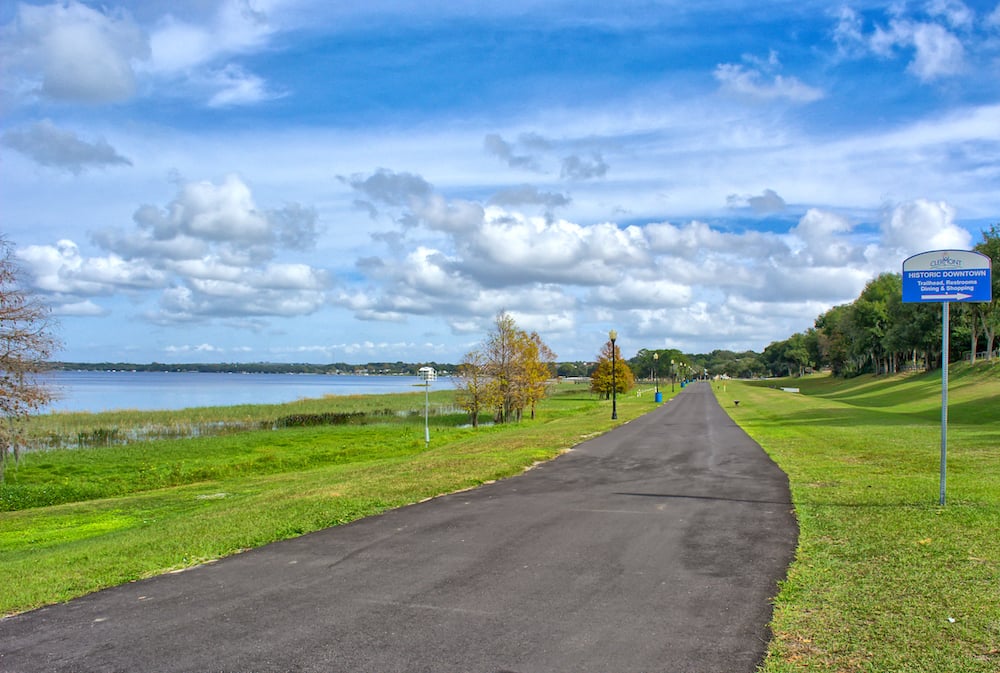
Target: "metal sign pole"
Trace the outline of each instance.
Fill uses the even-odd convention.
[[[938,250],[916,254],[904,260],[902,270],[902,302],[908,303],[942,302],[942,391],[940,481],[939,504],[944,506],[946,497],[946,476],[950,318],[950,302],[990,302],[992,298],[992,260],[982,253],[962,250]]]
[[[945,301],[942,305],[942,395],[941,428],[940,482],[939,505],[944,505],[946,497],[946,468],[947,446],[948,400],[949,356],[950,317],[949,302]]]

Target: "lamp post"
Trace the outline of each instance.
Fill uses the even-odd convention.
[[[659,354],[654,352],[653,357],[654,387],[655,385],[654,392],[659,394],[658,385],[658,370],[657,363],[658,365]]]
[[[675,388],[676,371],[675,366],[675,361],[671,358],[671,392],[674,392]]]
[[[433,367],[421,367],[418,371],[424,382],[425,392],[425,446],[429,448],[429,390],[431,382],[436,381],[436,372]]]
[[[613,406],[611,419],[616,420],[617,419],[616,396],[616,350],[615,344],[617,337],[617,332],[614,330],[609,330],[609,336],[612,348],[611,350],[612,364],[612,394]]]

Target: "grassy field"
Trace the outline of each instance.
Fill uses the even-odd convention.
[[[266,424],[286,415],[366,413],[345,425],[283,428],[104,447],[31,452],[0,489],[0,596],[0,615],[72,598],[100,588],[195,564],[270,542],[512,474],[612,427],[609,402],[596,400],[581,386],[563,386],[541,407],[538,420],[507,427],[462,428],[446,391],[433,392],[432,443],[423,445],[422,394],[333,398],[274,407],[104,416],[46,419],[63,427],[62,436],[104,429],[215,422],[223,414]],[[775,602],[774,637],[761,672],[914,673],[997,673],[1000,669],[1000,365],[956,366],[951,372],[948,503],[939,507],[940,374],[842,380],[817,375],[789,381],[713,384],[722,405],[788,474],[801,530],[798,554]],[[619,424],[652,409],[652,397],[619,396]],[[782,392],[780,385],[799,387],[800,393]]]
[[[113,585],[201,563],[261,545],[517,473],[652,408],[652,396],[619,395],[619,420],[610,421],[610,402],[596,400],[583,385],[563,385],[540,407],[537,420],[501,427],[463,428],[465,414],[433,415],[430,448],[424,447],[423,394],[341,397],[263,408],[224,408],[223,418],[267,420],[294,415],[367,412],[349,424],[284,428],[96,447],[27,452],[0,489],[0,615],[61,601]],[[130,428],[168,423],[210,423],[221,415],[203,410],[183,412],[133,412],[73,416],[64,436],[100,428],[124,432]],[[442,411],[451,408],[452,391],[432,392],[431,404]],[[65,415],[39,419],[40,433],[67,426]]]
[[[775,636],[762,670],[766,673],[785,673],[793,671],[965,673],[1000,671],[1000,366],[957,366],[951,371],[949,412],[947,504],[939,507],[940,407],[940,374],[886,378],[863,377],[846,381],[817,376],[782,382],[719,384],[716,394],[728,411],[789,475],[801,533],[797,557],[777,599],[773,627]],[[800,394],[780,391],[775,385],[800,387]]]

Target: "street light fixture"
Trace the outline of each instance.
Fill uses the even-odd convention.
[[[654,385],[655,387],[654,392],[659,394],[658,385],[658,364],[659,354],[654,351],[653,358],[653,369]]]
[[[675,366],[675,361],[671,358],[671,392],[674,392],[675,388],[676,371]]]
[[[430,438],[429,431],[429,390],[431,382],[436,381],[436,372],[434,368],[428,366],[423,367],[418,370],[420,377],[424,380],[425,394],[425,447],[429,447],[429,442]]]
[[[615,344],[617,337],[617,332],[614,330],[609,330],[609,336],[612,348],[611,350],[612,364],[612,393],[613,407],[611,419],[614,420],[618,419],[616,404],[616,349]]]

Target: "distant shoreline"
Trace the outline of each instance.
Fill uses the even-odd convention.
[[[445,376],[456,369],[456,365],[445,363],[406,363],[402,362],[357,364],[339,363],[322,364],[302,363],[271,363],[267,362],[249,363],[139,363],[117,362],[83,363],[75,362],[50,362],[49,369],[57,371],[110,371],[153,372],[283,374],[347,375],[417,376],[419,368],[429,365]]]

